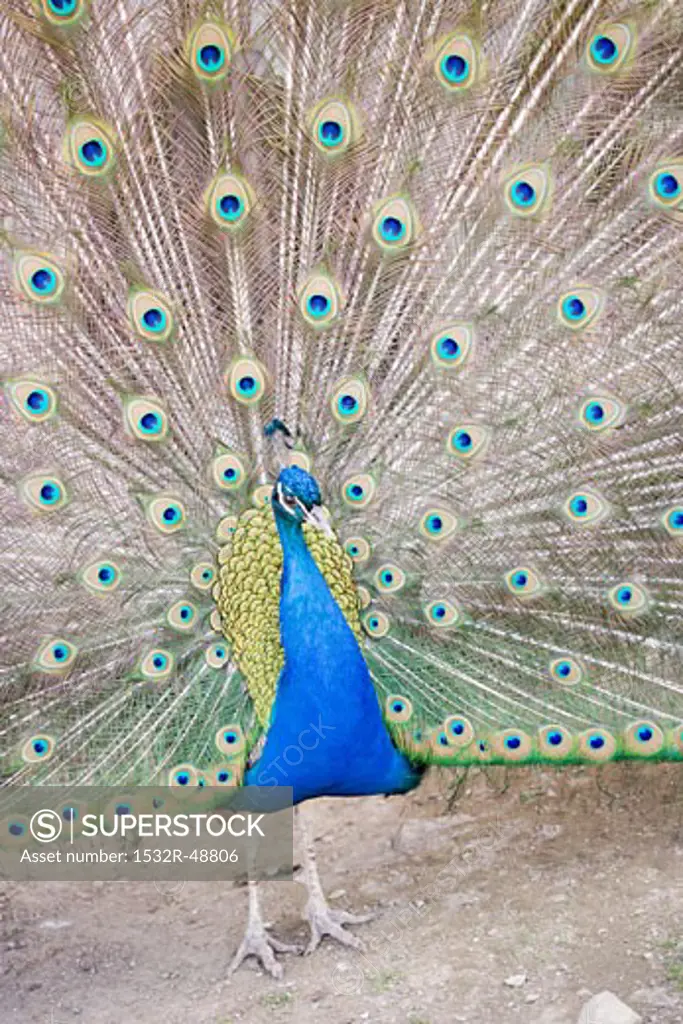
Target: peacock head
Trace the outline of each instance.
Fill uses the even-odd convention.
[[[283,522],[300,526],[306,522],[328,534],[332,534],[331,528],[322,511],[320,490],[316,481],[308,472],[297,466],[289,466],[280,472],[272,494],[272,505],[276,518]]]

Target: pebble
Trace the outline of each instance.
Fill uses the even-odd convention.
[[[527,982],[527,975],[523,972],[518,974],[509,976],[504,982],[505,985],[512,988],[520,988]]]

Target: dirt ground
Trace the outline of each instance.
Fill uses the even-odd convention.
[[[321,875],[332,906],[378,912],[374,921],[354,929],[367,943],[365,955],[326,940],[312,957],[285,956],[283,981],[271,980],[251,960],[229,979],[226,968],[240,940],[246,917],[246,889],[229,883],[47,883],[5,886],[0,892],[0,1021],[4,1024],[69,1024],[76,1019],[91,1024],[361,1024],[517,1024],[575,1024],[582,1005],[592,994],[609,988],[641,1015],[646,1024],[679,1024],[683,1013],[683,767],[622,764],[603,769],[470,771],[454,792],[454,776],[435,772],[417,792],[405,797],[318,802],[307,807],[309,826],[316,838]],[[296,882],[270,882],[263,887],[264,908],[277,936],[288,941],[305,941],[307,931],[300,917],[305,893]]]

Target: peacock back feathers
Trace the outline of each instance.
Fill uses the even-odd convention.
[[[313,554],[363,648],[394,741],[418,760],[441,763],[602,760],[620,757],[679,759],[683,754],[681,647],[683,500],[680,267],[683,213],[682,30],[680,6],[671,0],[636,5],[597,0],[363,3],[314,2],[10,0],[0,14],[0,208],[3,212],[0,338],[4,390],[1,470],[3,633],[1,753],[6,782],[237,782],[268,723],[282,656],[277,615],[281,554],[268,501],[279,464],[263,426],[277,416],[296,440],[286,460],[313,471],[339,541],[306,534]]]

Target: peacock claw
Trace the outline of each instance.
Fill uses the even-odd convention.
[[[301,954],[302,950],[298,945],[284,943],[268,934],[264,926],[259,924],[253,926],[253,922],[247,929],[244,938],[231,963],[228,974],[233,974],[247,957],[253,956],[270,975],[276,979],[281,979],[283,975],[283,969],[273,953],[292,953]]]
[[[343,925],[352,925],[366,923],[375,917],[375,913],[359,914],[353,914],[343,910],[333,909],[329,907],[325,900],[311,898],[306,906],[304,917],[309,923],[311,931],[311,937],[303,955],[310,955],[318,946],[324,936],[329,936],[344,945],[363,951],[365,946],[361,939],[344,929]]]

